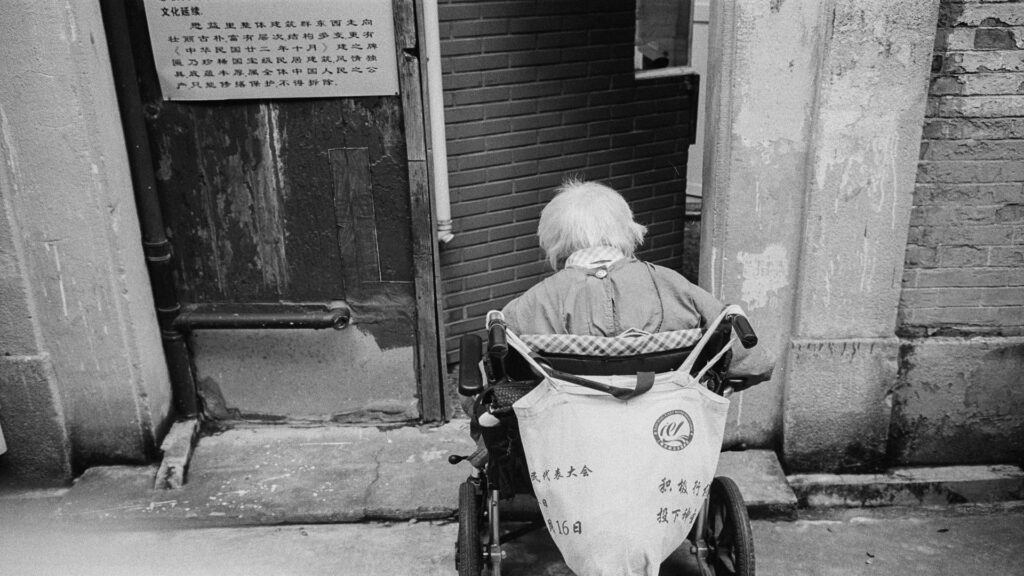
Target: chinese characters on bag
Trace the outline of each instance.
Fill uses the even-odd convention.
[[[530,472],[531,481],[537,483],[555,481],[571,478],[586,478],[594,473],[585,463],[580,469],[573,466],[564,469],[562,468],[546,469],[538,475],[534,470]]]
[[[661,494],[686,494],[703,499],[707,495],[710,488],[710,483],[701,484],[700,480],[693,480],[689,484],[685,478],[677,479],[662,477],[658,485],[658,489]],[[673,508],[662,506],[658,510],[655,517],[656,522],[661,524],[676,523],[687,523],[696,518],[697,510],[691,507],[682,508]]]
[[[548,505],[547,500],[542,498],[540,501],[545,510],[544,514],[549,531],[553,534],[566,535],[575,534],[579,535],[583,534],[583,526],[581,521],[577,520],[555,520],[548,518],[547,513]]]
[[[663,477],[660,482],[658,488],[661,493],[677,492],[683,494],[692,494],[705,497],[710,489],[710,482],[702,486],[699,480],[694,480],[688,489],[686,479],[681,479],[677,482],[673,479]]]

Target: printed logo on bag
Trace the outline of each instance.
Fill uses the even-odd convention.
[[[653,435],[659,446],[670,451],[681,451],[692,441],[694,432],[692,420],[684,410],[672,410],[659,417],[653,426]]]

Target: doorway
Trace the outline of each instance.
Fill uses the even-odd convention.
[[[164,329],[177,331],[186,340],[195,392],[206,418],[266,421],[308,420],[342,422],[436,420],[444,419],[435,303],[436,265],[426,171],[424,122],[412,0],[398,0],[386,10],[394,19],[395,64],[400,79],[398,93],[372,96],[199,99],[169,99],[154,54],[154,39],[144,0],[129,0],[120,20],[108,17],[108,35],[123,35],[130,42],[132,70],[114,70],[121,77],[130,72],[136,85],[153,178],[164,230],[172,250],[171,279],[180,308]],[[260,14],[240,14],[237,21],[192,16],[196,28],[256,26]],[[316,34],[317,21],[295,18],[296,33]],[[257,61],[251,69],[271,76],[274,67]],[[225,50],[236,46],[224,38]]]

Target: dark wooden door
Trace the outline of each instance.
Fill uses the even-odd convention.
[[[176,291],[186,309],[212,308],[239,311],[309,305],[344,305],[352,310],[350,326],[342,330],[264,329],[192,330],[188,336],[198,388],[208,416],[225,418],[322,419],[341,421],[436,419],[442,417],[434,289],[435,275],[430,206],[427,195],[418,64],[414,50],[398,50],[402,94],[394,96],[204,102],[164,101],[156,74],[141,0],[130,0],[128,14],[135,61],[161,207],[174,254]],[[396,33],[399,43],[416,44],[411,2],[396,1]]]

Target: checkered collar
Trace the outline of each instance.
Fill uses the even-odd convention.
[[[565,267],[592,268],[597,268],[609,265],[626,257],[618,248],[606,246],[596,246],[574,251],[568,258],[565,263]]]

